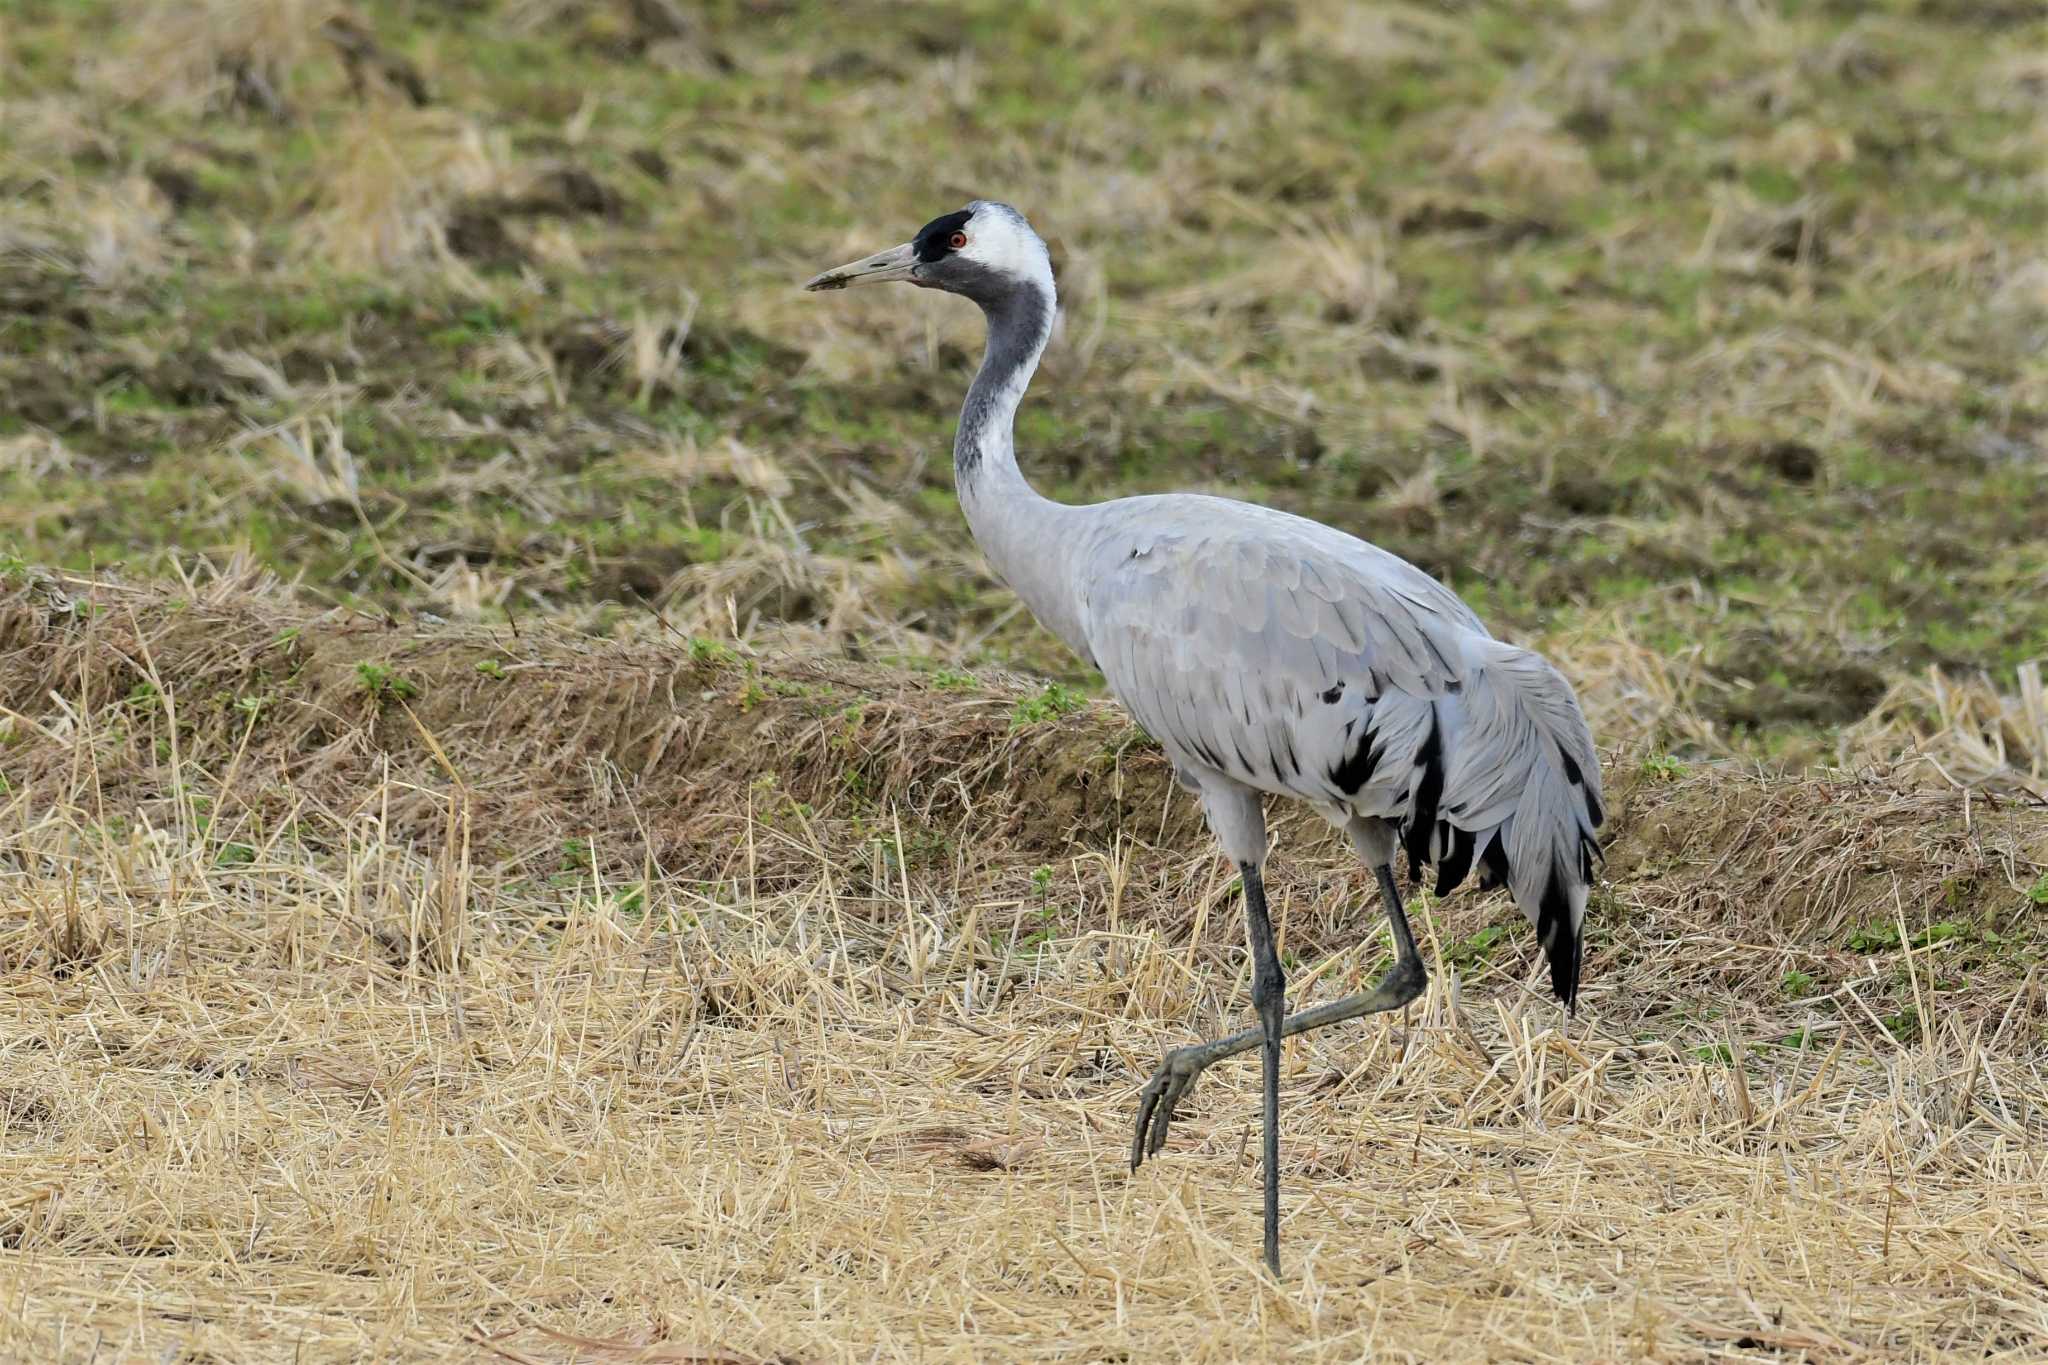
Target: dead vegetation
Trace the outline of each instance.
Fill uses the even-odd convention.
[[[603,643],[554,631],[434,627],[299,606],[245,571],[160,590],[24,575],[0,602],[0,946],[16,1011],[5,1047],[9,1267],[36,1280],[0,1322],[10,1354],[81,1360],[93,1349],[413,1358],[811,1360],[891,1352],[1353,1357],[1371,1349],[1459,1356],[2025,1356],[2047,1325],[2047,987],[2038,970],[2048,826],[2038,807],[1871,774],[1786,780],[1614,754],[1614,823],[1584,1015],[1566,1022],[1529,987],[1529,934],[1499,898],[1455,897],[1424,912],[1437,979],[1408,1019],[1316,1039],[1289,1054],[1289,1233],[1302,1278],[1279,1294],[1253,1290],[1249,1071],[1207,1081],[1168,1161],[1132,1179],[1121,1161],[1130,1097],[1162,1046],[1227,1024],[1244,994],[1232,885],[1154,751],[1108,707],[1065,714],[1025,679],[900,671],[698,640]],[[1290,814],[1273,892],[1301,997],[1330,996],[1376,974],[1385,951],[1355,866]]]

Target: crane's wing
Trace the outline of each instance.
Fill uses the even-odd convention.
[[[1570,685],[1540,656],[1494,640],[1456,595],[1405,561],[1326,526],[1243,504],[1192,498],[1135,501],[1129,519],[1091,543],[1083,560],[1083,630],[1111,690],[1184,769],[1394,824],[1413,863],[1435,862],[1440,894],[1457,885],[1477,861],[1485,881],[1506,883],[1543,938],[1559,994],[1569,1001],[1576,992],[1581,918],[1601,814],[1597,755]]]

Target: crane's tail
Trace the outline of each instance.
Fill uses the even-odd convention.
[[[1437,866],[1436,894],[1452,891],[1477,865],[1482,888],[1504,885],[1538,931],[1556,995],[1569,1008],[1576,1004],[1582,962],[1584,913],[1600,850],[1594,833],[1604,821],[1597,754],[1571,685],[1546,661],[1529,651],[1489,641],[1490,647],[1467,673],[1458,691],[1434,701],[1428,735],[1419,748],[1406,819],[1399,826],[1413,876],[1425,861]]]

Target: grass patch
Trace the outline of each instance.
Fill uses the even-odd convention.
[[[1037,725],[1075,713],[1085,707],[1085,697],[1062,684],[1053,681],[1036,694],[1020,700],[1011,710],[1011,729],[1021,729]]]

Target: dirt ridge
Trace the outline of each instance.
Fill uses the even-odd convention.
[[[568,840],[598,849],[618,875],[634,875],[647,859],[673,876],[734,877],[744,851],[753,877],[800,865],[806,855],[763,847],[747,830],[786,817],[847,855],[874,837],[965,841],[1017,863],[1129,844],[1149,858],[1200,856],[1209,848],[1192,803],[1174,795],[1165,757],[1111,705],[1067,698],[1019,676],[934,674],[809,654],[743,656],[714,640],[597,641],[551,628],[485,629],[311,607],[256,575],[228,575],[183,594],[105,579],[34,577],[0,595],[0,704],[16,719],[0,767],[27,798],[52,798],[75,783],[87,735],[99,803],[165,820],[177,814],[166,723],[154,694],[172,694],[181,764],[206,772],[217,799],[277,820],[310,791],[335,808],[390,775],[410,791],[386,812],[389,833],[433,848],[445,837],[451,774],[459,778],[478,837],[504,861],[550,856]],[[1889,917],[1895,899],[1909,919],[2012,921],[2048,856],[2048,821],[2029,803],[1902,785],[1884,771],[1773,776],[1732,765],[1671,766],[1613,750],[1604,756],[1612,801],[1603,902],[1631,916],[1755,920],[1758,932],[1802,942],[1836,942],[1854,925]],[[1345,861],[1313,816],[1275,811],[1288,861],[1323,869]]]

